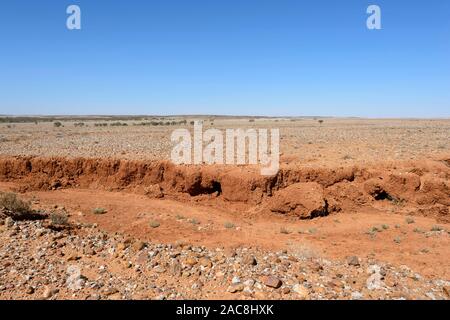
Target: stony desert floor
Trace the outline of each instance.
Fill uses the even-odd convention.
[[[274,177],[262,177],[256,168],[244,166],[176,166],[170,163],[171,133],[176,128],[192,128],[190,122],[201,117],[94,120],[67,119],[22,123],[14,122],[0,123],[0,191],[16,193],[19,199],[29,202],[36,215],[22,219],[4,207],[0,216],[0,299],[338,299],[450,299],[450,120],[296,118],[291,119],[204,117],[204,128],[280,128],[281,170]],[[55,216],[69,218],[59,223]]]

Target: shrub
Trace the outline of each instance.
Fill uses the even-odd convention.
[[[157,221],[151,221],[150,223],[150,227],[154,228],[158,228],[160,225],[161,224]]]
[[[52,225],[59,226],[64,226],[68,225],[68,217],[66,214],[62,213],[51,213],[50,216],[51,221]]]
[[[438,231],[442,231],[444,230],[443,227],[436,225],[434,225],[431,229],[431,231],[438,232]]]
[[[284,234],[288,234],[291,232],[289,230],[283,227],[280,228],[280,233]]]
[[[18,198],[16,194],[14,193],[0,193],[0,206],[4,207],[6,210],[10,211],[15,214],[23,214],[30,213],[32,210],[29,202],[26,202]]]
[[[56,127],[57,128],[62,126],[62,123],[58,121],[53,123],[54,127]]]
[[[194,218],[189,221],[189,222],[195,225],[197,225],[201,223],[196,219]]]
[[[235,225],[234,224],[230,222],[226,222],[224,225],[225,228],[230,229],[235,228]]]
[[[47,214],[35,211],[31,209],[31,204],[18,198],[15,193],[0,193],[0,207],[2,207],[6,210],[5,215],[10,217],[14,220],[39,220],[47,218]]]
[[[415,223],[415,220],[413,218],[409,217],[408,216],[405,220],[407,224],[411,224]]]
[[[97,214],[103,214],[107,213],[107,210],[103,208],[94,208],[93,210],[92,208],[92,213]]]

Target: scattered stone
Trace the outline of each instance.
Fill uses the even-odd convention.
[[[274,276],[266,276],[264,277],[263,277],[262,281],[266,286],[277,289],[282,286],[282,282],[281,280]]]
[[[251,255],[248,255],[244,256],[244,257],[242,261],[244,264],[253,266],[257,265],[257,261],[255,257]]]
[[[213,264],[212,263],[210,259],[204,257],[200,259],[199,262],[201,266],[211,268]]]
[[[192,257],[188,257],[188,258],[184,260],[184,264],[189,266],[193,266],[197,264],[198,263],[196,259]]]
[[[354,291],[356,292],[352,292],[351,295],[351,299],[354,300],[359,300],[363,299],[363,294],[358,291]]]
[[[309,298],[309,294],[308,289],[303,286],[304,285],[299,284],[295,284],[292,288],[293,292],[294,292],[298,295],[299,299],[307,299]]]
[[[352,256],[347,259],[347,261],[348,265],[353,266],[360,266],[360,262],[358,257],[356,256]]]
[[[227,291],[231,293],[235,293],[240,292],[244,290],[244,285],[240,283],[236,283],[238,284],[234,284],[229,287]]]
[[[108,287],[110,288],[106,288],[103,292],[106,296],[110,296],[119,292],[117,288],[113,287]]]
[[[232,284],[237,284],[241,282],[240,278],[238,276],[234,276],[232,279]]]
[[[59,292],[59,289],[48,286],[47,285],[44,289],[43,295],[41,296],[45,299],[49,299],[50,298]]]
[[[144,242],[140,241],[135,241],[133,245],[133,249],[136,251],[140,251],[144,249],[146,245]]]

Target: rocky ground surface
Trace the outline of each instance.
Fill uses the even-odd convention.
[[[49,219],[16,221],[3,213],[0,220],[0,299],[206,299],[423,299],[450,299],[450,282],[445,279],[429,279],[404,266],[396,266],[373,259],[351,256],[340,261],[336,261],[296,254],[288,251],[268,251],[250,247],[226,248],[209,248],[191,245],[183,240],[168,244],[145,242],[116,233],[109,234],[99,229],[98,225],[75,222],[59,226]],[[448,237],[448,232],[444,230],[435,230],[443,236]]]

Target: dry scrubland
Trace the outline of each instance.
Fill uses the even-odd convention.
[[[124,159],[143,159],[148,160],[169,159],[172,146],[170,135],[175,128],[193,128],[189,123],[195,119],[204,119],[204,130],[213,127],[218,129],[235,128],[280,128],[280,150],[286,162],[298,162],[303,165],[330,165],[335,166],[357,162],[375,162],[389,160],[404,160],[428,158],[441,154],[448,154],[450,147],[450,120],[380,120],[319,118],[278,119],[218,118],[178,118],[144,118],[137,120],[84,120],[22,123],[0,123],[0,154],[6,155],[60,156],[75,157],[116,157]],[[61,127],[56,127],[54,123],[62,123]],[[186,126],[178,123],[185,120]]]
[[[430,120],[302,118],[287,119],[215,117],[159,117],[108,118],[66,118],[4,119],[0,126],[0,298],[41,299],[180,299],[185,298],[308,299],[449,299],[450,241],[450,120]],[[281,170],[275,177],[261,177],[255,168],[231,166],[175,166],[167,161],[171,150],[170,133],[176,128],[192,128],[191,120],[204,119],[204,128],[280,128]]]

